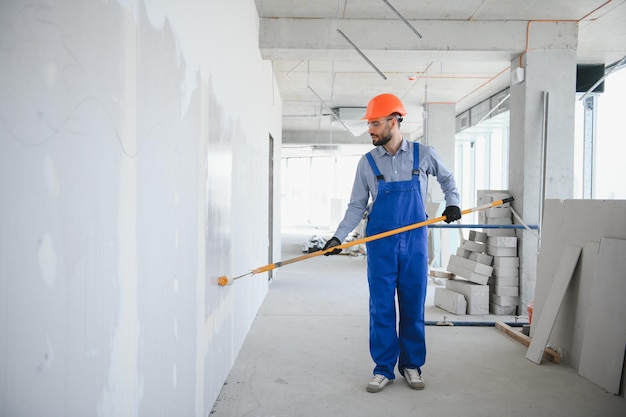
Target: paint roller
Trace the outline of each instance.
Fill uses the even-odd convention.
[[[341,244],[327,249],[314,252],[282,261],[265,265],[252,270],[246,273],[230,279],[226,276],[222,276],[218,277],[218,285],[223,287],[232,285],[235,280],[248,276],[270,271],[277,268],[290,264],[298,262],[314,257],[319,256],[338,249],[342,249],[372,241],[407,231],[416,229],[446,220],[446,215],[438,217],[398,228]],[[512,196],[504,199],[499,200],[483,205],[463,210],[462,215],[506,204],[515,200]]]

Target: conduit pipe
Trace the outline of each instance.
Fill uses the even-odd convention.
[[[542,96],[543,100],[541,143],[541,168],[540,170],[541,174],[540,185],[539,208],[539,236],[541,236],[541,228],[544,212],[544,204],[546,192],[546,183],[547,149],[547,136],[548,124],[549,96],[549,92],[544,91]]]
[[[495,327],[495,322],[466,321],[435,321],[427,320],[424,325],[430,326],[434,326],[447,327],[445,326],[453,327],[457,326],[462,327],[464,326],[469,327]],[[521,322],[517,322],[513,323],[504,323],[511,327],[522,327],[529,323]]]

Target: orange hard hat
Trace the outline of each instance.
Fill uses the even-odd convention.
[[[388,116],[394,113],[397,113],[404,117],[407,114],[402,102],[398,97],[392,94],[380,94],[370,100],[367,106],[366,112],[363,118],[368,120]]]

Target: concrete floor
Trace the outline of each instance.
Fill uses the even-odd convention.
[[[544,416],[591,417],[626,416],[626,398],[610,394],[577,374],[576,370],[564,364],[557,365],[544,361],[539,366],[525,358],[526,348],[493,327],[445,326],[426,326],[428,357],[422,372],[427,386],[423,391],[411,390],[398,372],[396,381],[377,394],[366,393],[365,386],[371,377],[373,366],[368,349],[368,292],[365,272],[366,260],[362,257],[340,256],[321,256],[281,267],[274,281],[211,413],[211,417],[405,416],[426,415],[455,416]],[[455,316],[432,305],[433,284],[429,286],[426,321],[444,320],[495,321],[513,322],[515,318],[507,316]],[[301,248],[309,235],[283,235],[283,260],[302,255]]]

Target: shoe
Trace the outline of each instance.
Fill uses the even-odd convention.
[[[376,393],[381,391],[388,384],[392,383],[393,381],[382,375],[378,374],[376,374],[373,378],[368,384],[366,390],[371,393]]]
[[[410,368],[406,368],[408,369],[404,369],[404,376],[409,386],[413,389],[419,390],[424,389],[425,385],[424,381],[419,372],[418,369]]]

